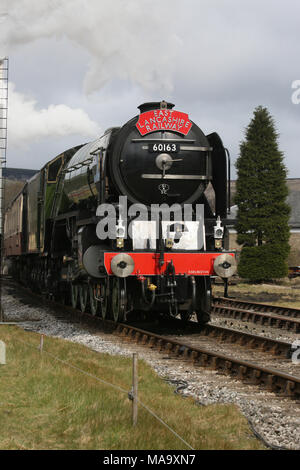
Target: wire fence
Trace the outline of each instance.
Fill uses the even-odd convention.
[[[150,414],[166,428],[176,437],[188,448],[192,450],[195,450],[191,445],[160,417],[151,409],[137,397],[137,392],[134,398],[134,386],[131,391],[109,382],[72,364],[71,363],[60,358],[50,352],[45,350],[44,345],[44,337],[43,333],[40,337],[40,342],[38,346],[35,346],[25,341],[18,339],[14,340],[24,345],[33,349],[41,355],[45,355],[50,357],[56,361],[84,375],[93,379],[98,382],[103,384],[123,394],[127,395],[129,399],[133,400]]]

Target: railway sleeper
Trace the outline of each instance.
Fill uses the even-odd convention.
[[[247,367],[241,365],[238,369],[238,373],[237,375],[238,379],[244,381],[246,378],[247,371]]]
[[[272,392],[276,390],[277,386],[276,379],[275,375],[271,374],[269,374],[265,377],[267,378],[263,381],[262,382],[267,390]]]
[[[284,391],[284,395],[288,397],[290,397],[294,396],[295,391],[296,387],[294,382],[290,381],[287,381],[286,384]]]
[[[216,370],[218,369],[219,360],[217,356],[213,356],[211,359],[211,363],[212,367]]]
[[[149,336],[145,334],[144,333],[141,341],[141,343],[142,345],[146,345],[147,344],[149,340]]]
[[[249,369],[250,372],[248,374],[249,378],[247,382],[252,385],[257,385],[261,383],[261,379],[262,371],[261,371],[257,369]]]
[[[169,342],[165,344],[165,348],[169,355],[170,353],[171,355],[173,348],[173,344]]]
[[[152,336],[151,335],[149,342],[149,347],[154,348],[156,344],[156,338]]]
[[[205,367],[208,363],[208,355],[204,353],[203,352],[200,356],[200,365]]]
[[[136,336],[135,337],[137,343],[141,343],[143,337],[143,333],[141,332],[137,332]]]

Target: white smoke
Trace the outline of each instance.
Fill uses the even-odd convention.
[[[172,77],[176,62],[176,58],[182,42],[169,26],[175,9],[176,0],[170,9],[170,3],[159,0],[11,0],[4,0],[7,6],[2,6],[2,12],[8,12],[8,15],[0,30],[0,42],[7,50],[45,37],[67,38],[73,43],[88,51],[90,58],[89,68],[86,74],[84,84],[85,92],[90,93],[99,89],[108,81],[113,78],[128,80],[140,86],[146,91],[158,89],[169,92],[173,89]]]
[[[15,147],[25,147],[35,141],[48,137],[61,137],[71,135],[79,135],[89,137],[95,137],[100,134],[99,126],[90,119],[86,112],[81,109],[71,108],[63,104],[51,105],[47,108],[39,109],[36,100],[30,96],[17,92],[13,83],[9,83],[9,110],[8,117],[9,139],[9,145]]]

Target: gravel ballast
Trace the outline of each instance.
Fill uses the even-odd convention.
[[[2,289],[2,304],[6,320],[18,322],[19,326],[27,330],[60,338],[82,344],[98,352],[119,355],[131,356],[133,352],[138,352],[139,356],[152,366],[158,375],[173,384],[182,385],[180,392],[183,396],[191,396],[198,402],[203,405],[215,403],[231,403],[236,404],[251,423],[255,431],[271,446],[292,449],[300,449],[300,402],[281,397],[252,385],[245,384],[217,372],[174,359],[144,346],[128,343],[115,335],[99,331],[95,333],[78,323],[72,323],[66,319],[58,319],[57,314],[51,307],[45,306],[40,302],[36,301],[31,306],[30,295],[25,301],[20,292],[14,293],[13,289],[4,285]]]

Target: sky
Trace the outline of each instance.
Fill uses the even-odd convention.
[[[175,103],[175,108],[186,113],[205,133],[218,132],[231,154],[233,178],[235,175],[235,163],[245,131],[257,106],[266,106],[274,119],[279,136],[279,147],[284,153],[289,178],[300,177],[299,143],[300,139],[300,30],[299,25],[300,3],[296,0],[63,0],[0,0],[0,57],[9,56],[9,103],[7,167],[39,169],[49,160],[66,149],[95,139],[111,126],[120,126],[139,113],[136,107],[145,102],[166,100]]]

